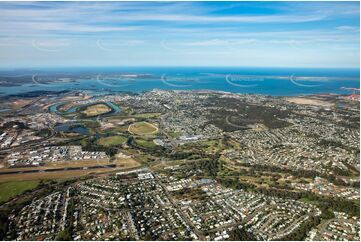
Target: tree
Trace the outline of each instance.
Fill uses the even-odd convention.
[[[133,136],[129,136],[126,143],[127,143],[128,146],[130,146],[134,144],[134,137]]]
[[[236,229],[231,231],[230,234],[229,240],[234,241],[256,241],[256,239],[252,234],[248,232],[243,228],[236,228]]]
[[[57,236],[56,240],[61,241],[70,241],[72,240],[71,233],[68,227],[67,229],[60,231],[58,235]]]

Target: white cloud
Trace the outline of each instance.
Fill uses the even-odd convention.
[[[234,64],[272,64],[276,58],[284,64],[291,65],[302,59],[306,62],[324,65],[324,61],[340,64],[352,62],[345,56],[349,54],[360,55],[353,49],[358,48],[359,36],[358,17],[344,14],[347,12],[359,12],[358,4],[338,4],[290,2],[284,3],[266,3],[264,9],[271,10],[272,14],[266,13],[260,14],[260,5],[255,4],[257,11],[253,11],[253,3],[232,3],[206,4],[198,2],[101,2],[0,2],[0,58],[32,63],[52,60],[67,63],[70,59],[74,61],[81,60],[114,64],[118,61],[126,63],[133,61],[135,64],[162,61],[166,63],[206,64],[214,60],[217,65]],[[35,46],[46,51],[63,50],[56,53],[49,53],[49,57],[35,50],[31,43],[35,40]],[[124,51],[127,55],[112,54],[114,50]],[[24,51],[29,46],[33,51]],[[107,54],[99,50],[109,50]],[[344,51],[336,48],[349,48]],[[259,63],[260,59],[266,63]],[[347,17],[350,21],[344,22]],[[6,46],[15,46],[7,49]]]
[[[55,47],[66,47],[70,46],[71,42],[69,39],[38,39],[40,40],[36,40],[32,41],[37,44],[36,45],[48,48]]]
[[[208,23],[220,22],[228,23],[226,22],[243,23],[299,23],[316,21],[321,20],[327,17],[326,15],[265,15],[243,16],[224,16],[194,15],[172,14],[130,14],[126,15],[114,17],[114,19],[129,21],[163,21],[170,22],[168,21],[181,22],[187,22]]]
[[[341,26],[336,27],[337,30],[346,31],[355,32],[359,31],[359,27],[354,26],[350,26],[345,25]]]
[[[141,26],[114,26],[86,25],[74,23],[58,22],[49,22],[19,21],[17,22],[0,23],[1,33],[4,35],[31,35],[44,34],[59,33],[63,34],[80,33],[78,34],[89,33],[114,32],[132,31],[141,29]]]
[[[210,40],[199,41],[193,42],[187,42],[181,43],[181,45],[188,46],[220,46],[233,45],[248,44],[255,43],[258,41],[254,39],[212,39]]]

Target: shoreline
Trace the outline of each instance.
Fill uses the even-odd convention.
[[[90,92],[94,92],[94,95],[96,91],[103,92],[108,92],[101,95],[113,95],[120,94],[139,95],[157,90],[164,91],[174,91],[179,93],[184,92],[206,93],[229,94],[249,95],[268,96],[281,98],[294,97],[308,97],[316,95],[318,96],[322,95],[331,96],[347,96],[352,94],[349,91],[339,92],[340,93],[330,92],[301,93],[282,95],[268,94],[253,92],[234,92],[226,91],[211,89],[186,89],[182,90],[176,89],[168,89],[156,88],[137,92],[131,91],[110,91],[85,89],[75,90],[66,89],[58,91],[39,90],[33,91],[23,92],[15,94],[2,95],[0,92],[0,99],[13,98],[30,98],[39,97],[45,95],[59,95],[64,94],[75,91],[80,92],[85,91]]]

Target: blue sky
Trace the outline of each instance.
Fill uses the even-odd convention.
[[[355,2],[0,2],[0,67],[6,68],[11,67],[118,66],[225,66],[294,67],[359,67],[359,38],[360,34],[359,3]]]

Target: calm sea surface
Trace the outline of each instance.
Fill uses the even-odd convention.
[[[359,88],[360,84],[359,69],[328,69],[284,68],[188,68],[185,67],[179,68],[170,67],[166,68],[90,68],[90,70],[84,68],[72,69],[51,69],[41,70],[40,75],[35,71],[24,73],[27,75],[35,75],[35,81],[19,86],[8,87],[0,86],[0,95],[18,94],[33,91],[89,90],[96,92],[106,92],[127,91],[139,93],[144,91],[148,91],[156,88],[168,90],[199,90],[204,89],[239,93],[262,94],[281,96],[287,96],[307,94],[326,93],[343,93],[348,94],[353,92],[342,87]],[[48,84],[42,83],[37,78],[45,74],[50,76],[52,72],[59,74],[60,73],[92,74],[95,78],[85,80],[79,79],[73,82],[61,82]],[[2,76],[9,76],[9,74],[0,71],[0,82]],[[135,77],[135,75],[148,74],[145,76]],[[120,78],[119,74],[124,74]],[[20,74],[24,74],[23,70]]]

